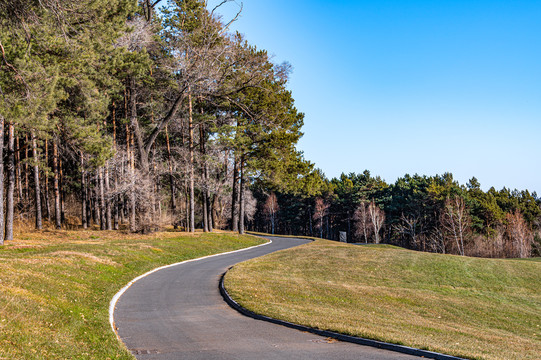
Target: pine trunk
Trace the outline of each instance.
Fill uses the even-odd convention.
[[[29,171],[28,166],[29,150],[28,152],[29,145],[29,141],[28,134],[25,134],[25,161],[24,165],[25,171],[25,187],[24,194],[26,203],[28,203],[30,190],[29,189]]]
[[[60,191],[59,184],[59,168],[58,147],[56,141],[53,144],[53,164],[54,182],[53,186],[54,190],[55,216],[55,223],[56,229],[61,229],[62,222],[61,215]]]
[[[45,190],[44,198],[47,217],[47,221],[50,222],[51,220],[51,210],[50,206],[49,187],[49,178],[47,174],[44,174],[45,184],[44,186]],[[49,164],[48,149],[48,140],[45,140],[45,164],[47,168]]]
[[[3,203],[4,195],[4,163],[3,159],[4,141],[4,126],[5,120],[0,114],[0,246],[4,246],[4,230],[5,216]]]
[[[113,200],[112,208],[113,214],[112,213],[113,222],[113,226],[114,230],[119,230],[119,215],[120,197],[116,195]],[[113,147],[116,152],[117,145],[117,136],[116,113],[116,104],[113,99],[112,106],[112,117],[113,135],[112,133],[113,141]],[[114,188],[117,188],[118,181],[118,177],[117,168],[115,168],[114,175]]]
[[[61,215],[61,223],[65,223],[66,218],[65,215],[65,192],[64,181],[62,161],[60,157],[58,157],[59,182],[60,203]]]
[[[104,172],[104,182],[106,195],[105,199],[106,221],[106,228],[107,230],[111,230],[113,229],[112,220],[112,215],[111,202],[109,199],[110,186],[108,165],[107,163]]]
[[[189,200],[190,228],[190,232],[195,232],[195,206],[194,181],[195,183],[194,174],[194,134],[193,117],[192,98],[191,94],[188,94],[189,110],[189,192],[190,202]]]
[[[34,163],[35,200],[36,224],[36,229],[40,230],[43,228],[42,221],[41,196],[40,182],[39,173],[39,161],[38,156],[37,141],[36,137],[34,133],[32,133],[32,152]]]
[[[16,176],[15,180],[17,191],[17,202],[21,202],[23,198],[23,193],[21,180],[20,151],[20,146],[19,137],[17,136],[15,140],[16,144],[15,142],[16,147],[14,147],[15,155],[15,176]]]
[[[6,219],[5,240],[13,240],[13,232],[14,210],[14,203],[15,181],[15,156],[14,127],[13,123],[8,123],[8,161],[7,165],[8,177],[7,193],[6,206]]]
[[[96,170],[96,173],[94,177],[93,200],[94,218],[94,222],[95,224],[99,224],[101,229],[101,222],[102,224],[101,217],[100,196],[99,191],[100,191],[98,170]]]
[[[166,141],[166,146],[168,155],[169,175],[169,179],[171,195],[171,202],[170,200],[171,207],[171,211],[173,222],[174,229],[177,229],[177,223],[176,216],[177,218],[176,209],[176,191],[174,182],[173,169],[172,156],[171,152],[170,141],[168,132],[168,128],[166,125],[165,129]]]
[[[100,230],[106,230],[106,218],[105,193],[105,189],[103,174],[103,169],[101,166],[98,170],[99,193],[100,221]]]
[[[87,212],[87,190],[86,175],[86,171],[84,167],[84,161],[83,154],[82,151],[80,155],[81,177],[81,221],[83,229],[88,229]]]
[[[85,171],[86,175],[86,181],[85,179],[86,187],[86,206],[87,204],[86,211],[86,216],[88,228],[92,226],[92,215],[93,211],[92,202],[92,196],[90,187],[91,183],[91,178],[89,173]]]
[[[234,161],[233,178],[232,194],[231,209],[231,230],[234,232],[238,232],[238,214],[237,210],[238,190],[238,172],[236,156]]]
[[[244,234],[245,232],[245,226],[244,222],[245,218],[245,197],[244,174],[244,161],[243,157],[241,157],[240,172],[240,189],[239,194],[240,198],[239,211],[239,234]]]
[[[136,219],[136,198],[135,185],[136,187],[135,180],[135,163],[133,146],[134,144],[133,138],[133,134],[130,134],[130,140],[132,151],[131,150],[130,163],[131,184],[130,199],[130,232],[136,232],[137,228]]]
[[[214,230],[213,221],[213,217],[212,202],[210,194],[207,188],[207,204],[208,222],[208,226],[209,232],[213,232]]]
[[[199,138],[200,146],[200,150],[202,157],[202,179],[203,185],[202,194],[203,216],[203,231],[208,233],[209,229],[208,204],[208,183],[206,175],[207,174],[206,165],[205,142],[205,131],[202,124],[200,126],[200,140]]]

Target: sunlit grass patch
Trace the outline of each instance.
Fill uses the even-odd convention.
[[[226,288],[240,304],[255,312],[309,326],[476,359],[538,359],[541,352],[541,264],[540,260],[502,260],[473,258],[416,252],[388,246],[358,246],[319,240],[312,243],[259,258],[237,265],[226,275]]]
[[[29,232],[17,237],[24,240],[10,241],[0,249],[0,359],[134,359],[117,339],[110,327],[108,319],[108,306],[112,296],[132,279],[139,275],[159,266],[216,253],[238,249],[262,243],[264,240],[249,236],[239,236],[229,233],[184,235],[179,233],[167,232],[143,236],[111,231],[47,231],[43,232]]]

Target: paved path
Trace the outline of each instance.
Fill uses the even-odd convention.
[[[114,316],[119,335],[128,348],[139,359],[202,359],[207,360],[244,359],[248,360],[285,359],[345,359],[392,360],[420,359],[415,357],[359,345],[328,340],[319,336],[243,316],[226,304],[220,294],[218,288],[220,276],[233,264],[279,250],[299,245],[308,242],[308,240],[272,237],[273,243],[268,245],[244,251],[183,264],[158,271],[134,283],[120,298],[117,304]]]

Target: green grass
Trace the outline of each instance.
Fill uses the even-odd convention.
[[[225,234],[200,234],[189,236],[172,233],[162,233],[151,236],[123,235],[116,232],[62,232],[38,232],[20,236],[24,241],[9,242],[7,246],[0,248],[0,359],[133,359],[133,357],[117,339],[110,327],[108,319],[108,306],[113,295],[135,277],[159,266],[216,253],[228,251],[259,244],[265,241],[254,237]]]
[[[369,246],[358,246],[318,240],[312,243],[272,254],[237,265],[226,275],[225,284],[232,297],[245,307],[257,313],[313,327],[475,359],[540,359],[541,350],[541,259],[519,260],[484,259],[415,252],[385,245]]]

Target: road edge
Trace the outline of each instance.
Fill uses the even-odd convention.
[[[227,304],[242,314],[251,318],[276,324],[302,331],[313,333],[320,336],[333,338],[338,340],[387,350],[437,360],[467,360],[467,359],[425,350],[374,340],[352,336],[324,330],[317,329],[269,317],[255,313],[243,307],[231,298],[224,285],[224,279],[227,271],[220,277],[219,289],[222,296]],[[228,271],[232,268],[231,266]]]
[[[245,251],[256,248],[268,245],[272,243],[272,240],[268,239],[268,241],[262,244],[236,250],[215,254],[205,256],[197,258],[191,259],[176,263],[159,267],[149,271],[137,277],[132,280],[114,295],[109,304],[109,321],[111,328],[119,341],[123,342],[118,333],[117,328],[114,321],[114,312],[118,301],[123,294],[136,282],[158,271],[191,262],[198,261],[214,257],[235,253]]]

